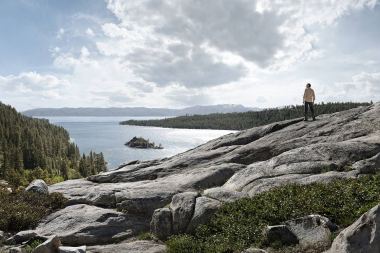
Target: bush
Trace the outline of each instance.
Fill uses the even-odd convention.
[[[169,240],[168,245],[170,252],[186,252],[178,250],[181,245],[201,245],[201,249],[197,252],[235,252],[250,247],[251,245],[263,247],[264,240],[262,232],[264,227],[268,225],[276,225],[287,220],[311,214],[319,214],[327,217],[341,227],[345,227],[351,224],[365,212],[380,202],[380,176],[376,175],[355,179],[337,180],[326,184],[320,183],[316,183],[308,185],[287,185],[276,188],[258,195],[252,198],[242,199],[233,203],[227,203],[217,212],[207,225],[203,225],[198,227],[192,238],[187,235],[174,237]]]
[[[184,253],[197,253],[201,252],[202,248],[202,247],[199,243],[201,242],[200,241],[189,235],[181,235],[177,236],[173,236],[166,242],[168,247],[168,253],[175,253],[179,252]]]
[[[14,232],[34,228],[42,218],[56,210],[63,208],[65,205],[67,200],[59,193],[52,193],[48,195],[43,195],[36,193],[20,191],[11,193],[4,189],[0,188],[0,230],[10,232]]]

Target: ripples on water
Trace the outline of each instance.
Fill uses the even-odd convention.
[[[109,169],[113,169],[122,163],[137,160],[147,160],[168,157],[188,150],[213,139],[234,131],[220,130],[179,129],[119,125],[120,121],[132,119],[142,119],[163,118],[161,117],[43,117],[48,119],[52,123],[63,127],[68,130],[71,138],[79,147],[80,151],[87,153],[91,151],[102,152],[107,160]],[[165,149],[134,149],[123,145],[128,141],[135,136],[140,136],[148,139],[158,144],[162,144]]]

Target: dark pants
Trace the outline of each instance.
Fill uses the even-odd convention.
[[[308,110],[310,107],[310,110],[312,114],[313,119],[315,119],[314,107],[312,102],[306,102],[306,100],[304,105],[305,107],[305,118],[307,121],[308,117]]]

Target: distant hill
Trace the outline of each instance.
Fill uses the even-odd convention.
[[[70,141],[69,133],[64,128],[50,124],[47,120],[30,118],[18,113],[13,107],[0,103],[0,180],[4,179],[14,186],[26,185],[34,179],[39,178],[51,183],[67,179],[83,177],[101,172],[106,169],[106,164],[102,153],[98,154],[92,152],[88,155],[81,155],[77,146]]]
[[[136,107],[122,107],[100,108],[92,107],[70,108],[40,108],[28,110],[23,112],[24,115],[29,116],[171,116],[196,115],[202,115],[214,113],[224,113],[239,112],[256,111],[261,109],[245,107],[241,105],[227,104],[222,104],[220,105],[196,106],[188,107],[180,109],[158,108]]]
[[[304,113],[304,109],[302,105],[297,106],[287,106],[280,108],[265,109],[258,111],[237,112],[227,113],[216,113],[205,115],[199,115],[183,116],[168,118],[157,120],[130,120],[121,122],[120,124],[125,125],[150,126],[172,128],[203,129],[242,130],[279,121],[303,117]],[[322,114],[327,114],[346,110],[360,106],[368,106],[370,103],[355,103],[348,102],[344,103],[326,103],[316,104],[315,107],[317,115]]]

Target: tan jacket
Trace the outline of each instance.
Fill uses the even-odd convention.
[[[311,88],[306,88],[304,93],[303,100],[304,98],[304,102],[314,102],[315,100],[315,94],[313,89]]]

